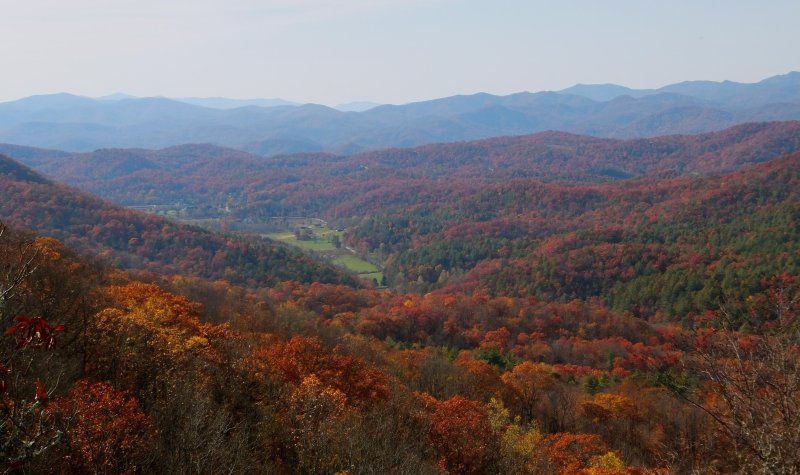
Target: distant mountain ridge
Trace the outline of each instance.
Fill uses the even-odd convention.
[[[262,106],[267,103],[212,98],[192,100],[194,104],[163,98],[135,98],[119,95],[99,100],[65,94],[38,96],[0,104],[0,142],[80,152],[104,148],[162,148],[185,143],[211,143],[267,156],[303,152],[329,152],[347,154],[393,147],[410,147],[433,143],[463,141],[557,130],[609,138],[630,138],[711,132],[747,122],[800,119],[800,73],[794,72],[752,84],[703,82],[685,82],[653,90],[635,90],[613,85],[581,85],[558,92],[521,93],[499,96],[483,93],[450,97],[402,105],[350,104],[341,107],[364,111],[344,111],[316,104]]]
[[[800,72],[793,71],[786,74],[768,78],[756,83],[742,83],[730,81],[717,82],[713,81],[686,81],[661,87],[656,89],[634,89],[614,84],[580,84],[558,91],[562,94],[577,95],[597,101],[609,101],[621,96],[629,96],[633,98],[639,98],[658,94],[669,93],[692,97],[720,105],[731,106],[748,106],[753,107],[767,103],[775,103],[796,102],[800,101]]]

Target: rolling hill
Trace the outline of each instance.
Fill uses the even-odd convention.
[[[797,199],[796,193],[800,122],[746,124],[708,134],[628,140],[605,139],[558,132],[370,152],[348,156],[312,154],[267,158],[209,145],[187,145],[154,151],[114,149],[37,161],[39,169],[54,179],[63,180],[124,205],[182,203],[204,214],[225,206],[227,223],[246,229],[280,215],[322,217],[347,230],[346,244],[385,264],[384,274],[395,288],[414,292],[487,290],[494,295],[533,296],[544,299],[601,298],[616,308],[651,316],[657,313],[671,317],[712,308],[725,298],[742,299],[749,291],[758,291],[762,279],[781,272],[796,272],[798,263],[787,250],[796,243]],[[755,237],[750,241],[740,241],[750,231]]]
[[[0,220],[17,228],[32,230],[39,234],[56,238],[78,251],[100,258],[111,264],[124,268],[149,271],[167,275],[179,274],[210,279],[225,279],[231,282],[251,286],[262,286],[286,280],[356,283],[354,279],[328,265],[316,262],[308,256],[281,244],[263,239],[220,235],[114,205],[93,196],[50,181],[8,157],[0,156]]]
[[[529,296],[545,300],[603,298],[610,307],[648,317],[679,317],[743,303],[749,294],[760,291],[765,279],[778,274],[796,275],[800,272],[799,223],[800,219],[800,154],[795,153],[726,174],[708,177],[646,178],[609,183],[571,186],[522,179],[488,185],[476,193],[466,192],[450,201],[421,200],[412,207],[389,207],[358,224],[350,236],[351,245],[388,256],[384,273],[403,288],[425,291],[444,287],[446,292],[483,289],[491,295]]]
[[[49,177],[124,205],[159,205],[179,203],[202,208],[229,208],[242,220],[258,220],[265,216],[306,215],[340,219],[361,216],[389,206],[416,204],[418,192],[451,199],[457,192],[478,190],[488,184],[520,179],[567,182],[603,182],[640,177],[705,176],[733,171],[748,165],[763,162],[800,149],[800,121],[741,125],[714,133],[629,140],[606,139],[556,132],[400,149],[391,149],[345,156],[326,154],[300,154],[269,158],[211,145],[184,145],[158,150],[128,149],[105,149],[86,154],[68,155],[23,149],[17,158]]]

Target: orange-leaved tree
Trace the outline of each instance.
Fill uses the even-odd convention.
[[[277,342],[265,347],[257,347],[251,354],[252,372],[259,378],[270,377],[294,385],[299,385],[308,377],[313,375],[321,384],[339,391],[344,395],[349,405],[368,406],[388,399],[389,395],[388,383],[386,377],[380,370],[370,367],[361,359],[329,350],[323,346],[320,338],[296,336],[285,342]]]
[[[65,436],[66,442],[63,449],[61,462],[74,471],[88,473],[133,473],[141,469],[146,462],[155,431],[153,424],[139,407],[135,398],[115,389],[111,384],[106,382],[92,383],[86,380],[79,380],[68,394],[54,400],[49,409],[56,418],[58,427]]]
[[[492,472],[495,464],[496,440],[489,421],[487,409],[482,403],[464,398],[460,396],[456,396],[446,401],[432,401],[432,412],[430,416],[430,427],[429,438],[439,457],[439,467],[443,472],[455,474],[479,474]]]

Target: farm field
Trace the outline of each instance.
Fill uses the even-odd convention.
[[[374,265],[354,255],[349,254],[345,254],[333,260],[332,262],[337,265],[343,266],[354,272],[359,274],[374,273],[378,273],[378,268]]]
[[[293,231],[286,231],[264,234],[265,237],[278,241],[306,250],[329,255],[335,255],[331,262],[335,265],[345,268],[349,271],[356,274],[361,278],[370,281],[375,280],[379,285],[383,278],[383,274],[378,267],[354,254],[343,246],[338,249],[334,243],[334,236],[343,239],[343,232],[327,227],[314,229],[312,237],[305,239],[298,239]]]
[[[274,240],[280,241],[303,249],[318,252],[338,251],[337,249],[331,240],[331,235],[336,231],[331,231],[331,234],[319,235],[313,239],[307,240],[298,240],[294,233],[290,231],[274,233],[265,234],[264,236]]]

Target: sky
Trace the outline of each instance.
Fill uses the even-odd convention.
[[[139,96],[273,98],[333,105],[356,101],[398,104],[453,95],[486,92],[495,94],[562,89],[578,83],[614,83],[640,88],[656,87],[685,80],[728,80],[751,82],[800,69],[800,0],[739,1],[735,0],[556,0],[23,0],[0,0],[0,102],[31,95],[64,92],[94,97],[120,92]]]

